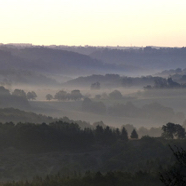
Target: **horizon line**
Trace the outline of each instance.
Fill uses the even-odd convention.
[[[185,48],[185,46],[180,47],[176,46],[158,46],[154,45],[138,46],[130,46],[116,45],[112,46],[114,45],[104,45],[106,46],[102,45],[67,45],[59,44],[61,45],[52,44],[48,45],[42,44],[41,45],[29,43],[0,43],[0,47],[2,45],[7,45],[22,46],[26,46],[24,47],[29,46],[27,47],[31,46],[35,46],[48,47],[91,47],[106,48],[144,48],[148,47],[157,48]]]

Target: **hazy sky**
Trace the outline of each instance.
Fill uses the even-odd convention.
[[[126,46],[145,46],[149,45],[164,46],[186,46],[186,0],[104,0],[0,0],[0,43],[31,43],[39,45],[48,45],[52,44],[61,45],[100,45],[104,46],[108,45],[117,46],[115,45]]]

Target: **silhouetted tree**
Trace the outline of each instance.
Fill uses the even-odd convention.
[[[131,134],[132,130],[133,132],[134,126],[130,124],[125,124],[127,125],[123,125],[121,129],[121,131],[123,127],[126,129],[128,134]]]
[[[162,128],[163,132],[162,135],[164,138],[173,139],[175,137],[180,138],[178,139],[183,138],[185,138],[185,130],[181,125],[177,124],[175,124],[170,122],[168,123],[165,125],[164,124]]]
[[[78,100],[82,98],[83,97],[80,91],[81,90],[72,90],[70,95],[70,99],[74,100]]]
[[[57,92],[54,97],[55,99],[62,100],[66,100],[67,98],[67,92],[63,90],[62,90],[58,92]]]
[[[19,89],[15,89],[12,94],[12,95],[20,97],[26,98],[26,94],[24,90]]]
[[[37,94],[33,91],[29,92],[26,94],[27,99],[30,100],[30,99],[35,100],[37,96]]]
[[[138,139],[138,135],[135,129],[133,129],[133,130],[130,137],[133,139]]]
[[[128,139],[128,134],[125,128],[126,127],[122,127],[121,134],[121,140],[127,141]]]
[[[53,97],[51,94],[47,94],[46,96],[46,100],[50,100],[49,101],[54,98]]]
[[[122,99],[123,97],[120,91],[116,90],[115,90],[109,94],[109,97],[112,99]]]

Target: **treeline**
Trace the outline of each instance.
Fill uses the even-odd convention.
[[[53,117],[40,114],[37,114],[33,112],[28,112],[21,110],[13,108],[0,108],[0,121],[1,123],[12,122],[16,124],[20,122],[26,123],[30,122],[31,123],[44,123],[42,122],[49,124],[49,123],[61,120],[61,121],[69,123],[77,123],[81,129],[88,128],[92,128],[93,126],[89,123],[85,121],[79,120],[72,120],[65,116],[60,118],[53,118]]]
[[[49,94],[46,95],[46,100],[49,100],[56,99],[60,101],[68,100],[72,100],[76,101],[81,99],[82,97],[83,99],[83,96],[80,91],[81,90],[73,90],[69,93],[63,90],[58,91],[53,97],[53,95]]]
[[[151,186],[163,186],[163,185],[159,179],[159,175],[156,173],[152,174],[145,172],[140,171],[135,173],[136,174],[132,174],[128,172],[116,171],[111,171],[104,174],[100,172],[93,172],[87,171],[84,175],[80,175],[76,172],[72,173],[74,174],[70,176],[64,176],[60,175],[60,173],[53,175],[49,175],[44,178],[38,176],[31,181],[23,181],[11,182],[3,184],[1,185],[4,186],[18,186],[16,185],[23,186],[53,186],[61,185],[78,186],[119,186],[123,185],[138,186],[146,185]]]
[[[79,77],[75,79],[68,81],[63,85],[68,86],[75,86],[88,87],[90,88],[92,84],[96,82],[100,84],[99,85],[100,89],[105,88],[116,87],[114,88],[121,87],[130,87],[134,86],[141,87],[145,86],[149,84],[153,84],[155,79],[159,78],[160,77],[147,76],[137,77],[133,77],[121,76],[117,74],[96,75],[95,74],[90,76],[84,77]]]
[[[50,94],[48,94],[45,96],[47,101],[48,99],[49,101],[53,99],[60,101],[67,101],[71,100],[76,101],[81,100],[83,98],[91,97],[91,94],[85,95],[81,95],[83,94],[79,91],[81,90],[75,89],[77,90],[72,90],[70,93],[64,90],[61,90],[57,92],[54,96]],[[108,94],[104,92],[101,94],[96,94],[94,98],[95,99],[110,99],[114,100],[125,99],[135,99],[135,97],[125,96],[123,96],[121,92],[118,90],[113,90]],[[98,82],[91,84],[96,87]],[[90,89],[100,89],[95,87],[93,88]]]
[[[33,112],[28,112],[17,109],[11,108],[0,108],[0,122],[3,123],[13,122],[15,124],[22,122],[23,123],[29,123],[27,122],[34,123],[43,123],[50,124],[48,123],[59,121],[59,120],[68,123],[76,123],[79,125],[80,129],[91,128],[89,129],[94,129],[98,126],[97,125],[104,127],[102,128],[106,128],[108,126],[102,122],[104,121],[98,121],[91,124],[91,123],[85,121],[79,120],[72,120],[65,116],[60,118],[53,118],[53,117],[40,114],[37,114]],[[156,128],[152,127],[153,128],[148,129],[144,127],[140,127],[139,129],[136,129],[133,125],[129,124],[125,124],[127,125],[123,125],[129,134],[131,134],[132,130],[135,129],[140,137],[147,135],[154,137],[162,136],[161,135],[162,132],[161,127]]]
[[[104,75],[93,75],[85,77],[79,77],[75,79],[68,81],[64,84],[65,86],[86,87],[91,88],[93,91],[93,85],[99,85],[96,89],[112,88],[125,87],[143,87],[147,89],[154,88],[154,89],[161,88],[185,88],[186,79],[186,75],[184,73],[183,75],[175,74],[172,77],[166,78],[160,76],[147,76],[135,77],[121,76],[117,74],[108,74]]]
[[[20,123],[20,121],[23,123],[29,123],[27,122],[34,123],[43,123],[43,122],[47,124],[58,121],[62,121],[66,123],[76,123],[82,130],[86,128],[92,129],[96,129],[97,125],[102,126],[102,128],[106,128],[108,126],[101,121],[93,122],[95,123],[91,124],[85,121],[79,120],[72,120],[67,117],[58,118],[54,118],[49,116],[46,116],[41,114],[37,114],[32,112],[28,112],[17,109],[11,108],[3,108],[1,109],[0,110],[0,122],[3,123],[7,123],[12,122],[15,124]],[[121,128],[124,127],[127,131],[129,136],[134,129],[135,129],[140,139],[143,136],[147,135],[153,137],[157,137],[161,136],[162,132],[161,126],[156,128],[154,127],[147,129],[149,128],[141,127],[137,129],[133,125],[129,124],[126,124],[121,127]]]
[[[108,126],[104,127],[97,125],[95,129],[86,128],[80,129],[79,125],[74,123],[69,123],[62,121],[56,121],[48,124],[48,125],[44,123],[40,124],[26,123],[19,123],[15,124],[11,122],[3,124],[0,124],[0,131],[1,135],[0,140],[0,148],[4,148],[13,147],[23,150],[34,152],[45,152],[67,150],[78,150],[93,149],[96,147],[107,147],[115,144],[119,142],[127,142],[129,138],[132,139],[138,139],[138,134],[134,128],[129,135],[127,131],[123,126],[120,131],[118,128],[111,128]],[[181,139],[185,139],[185,129],[181,125],[172,123],[166,123],[168,124],[162,127],[163,132],[162,135],[165,138],[175,138],[174,137]]]
[[[168,89],[173,88],[171,89],[178,88],[186,88],[185,81],[184,84],[181,84],[175,81],[174,82],[172,78],[166,78],[168,79],[162,78],[158,77],[160,78],[156,78],[154,81],[154,86],[148,85],[143,88],[147,90],[152,89],[166,89],[170,88]]]
[[[9,97],[16,97],[29,100],[31,99],[34,100],[36,99],[37,95],[34,91],[30,91],[26,93],[24,90],[20,89],[14,89],[14,90],[11,94],[10,90],[6,89],[4,86],[0,86],[0,97],[6,97],[4,98]]]
[[[78,125],[78,124],[64,122],[62,121],[57,121],[48,124],[42,123],[44,124],[23,123],[19,123],[15,125],[15,124],[11,122],[3,124],[0,124],[0,131],[1,135],[0,140],[0,147],[2,148],[13,147],[31,152],[46,152],[64,150],[76,150],[89,149],[96,145],[107,146],[115,143],[119,140],[127,142],[128,138],[127,132],[124,127],[121,131],[118,129],[112,129],[109,127],[104,128],[101,126],[97,126],[95,130],[86,128],[82,131]]]
[[[25,93],[24,90],[18,89],[16,89],[11,93],[9,90],[2,86],[0,86],[0,107],[12,107],[17,108],[26,109],[30,108],[30,103],[29,105],[28,99],[35,99],[37,97],[36,93],[32,91],[32,92]]]

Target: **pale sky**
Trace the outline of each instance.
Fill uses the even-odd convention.
[[[104,0],[0,0],[0,43],[31,43],[37,45],[49,45],[53,44],[58,45],[73,45],[114,46],[118,45],[123,46],[145,46],[149,45],[158,46],[162,46],[179,47],[186,46],[186,0]]]

